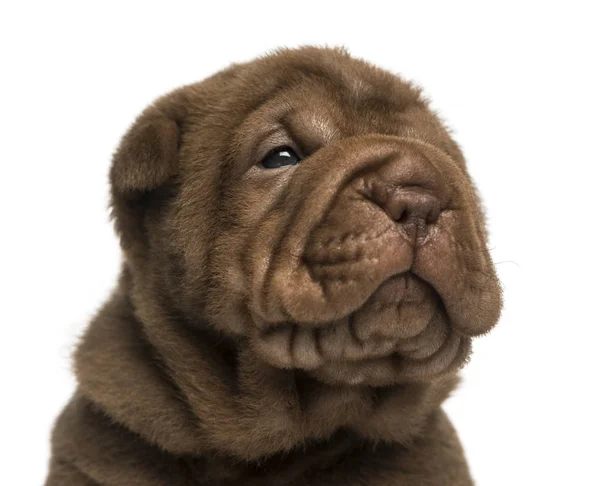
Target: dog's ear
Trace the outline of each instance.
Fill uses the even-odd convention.
[[[110,175],[112,215],[125,252],[138,251],[147,245],[147,234],[146,227],[153,212],[155,213],[161,200],[172,194],[177,181],[181,128],[187,112],[185,102],[181,93],[174,93],[157,101],[138,117],[123,137],[113,157]]]
[[[162,113],[157,108],[153,107],[141,115],[130,128],[123,138],[114,156],[110,174],[110,179],[113,192],[125,196],[134,197],[140,193],[151,191],[161,186],[173,176],[176,172],[179,141],[179,128],[177,122]]]

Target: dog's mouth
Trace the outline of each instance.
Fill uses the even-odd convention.
[[[331,383],[382,385],[398,382],[431,379],[456,370],[465,362],[470,351],[470,340],[457,334],[450,325],[442,300],[432,286],[411,272],[405,272],[386,279],[360,308],[341,318],[325,324],[290,322],[255,326],[249,337],[250,345],[259,356],[273,366],[288,369],[301,369],[309,372],[323,381]]]

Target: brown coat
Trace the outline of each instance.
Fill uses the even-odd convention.
[[[88,327],[74,358],[79,388],[56,423],[48,486],[105,485],[470,485],[471,481],[459,441],[440,405],[457,383],[457,371],[469,358],[471,337],[488,331],[497,321],[501,306],[500,290],[486,246],[483,214],[460,150],[414,86],[343,51],[308,47],[281,51],[245,64],[235,65],[199,83],[178,89],[156,101],[135,121],[116,152],[110,174],[113,214],[125,257],[118,287]]]

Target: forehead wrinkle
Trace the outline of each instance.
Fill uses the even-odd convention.
[[[340,137],[340,131],[334,122],[333,117],[328,114],[304,109],[305,110],[293,110],[287,113],[281,120],[281,124],[292,139],[296,141],[306,153],[308,155],[325,145]]]
[[[293,108],[285,97],[281,96],[281,90],[275,92],[273,98],[268,99],[255,106],[252,110],[245,114],[244,118],[232,131],[227,152],[228,159],[238,160],[240,158],[245,158],[251,160],[255,160],[261,145],[271,137],[282,131],[282,126],[277,120],[286,117]]]
[[[331,119],[325,116],[316,113],[312,113],[310,119],[311,117],[309,124],[319,132],[322,139],[328,142],[330,142],[339,136],[339,131]]]

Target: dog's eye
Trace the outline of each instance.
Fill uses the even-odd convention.
[[[301,160],[294,150],[289,147],[285,146],[283,147],[278,147],[270,151],[260,164],[265,168],[270,169],[295,165]]]

